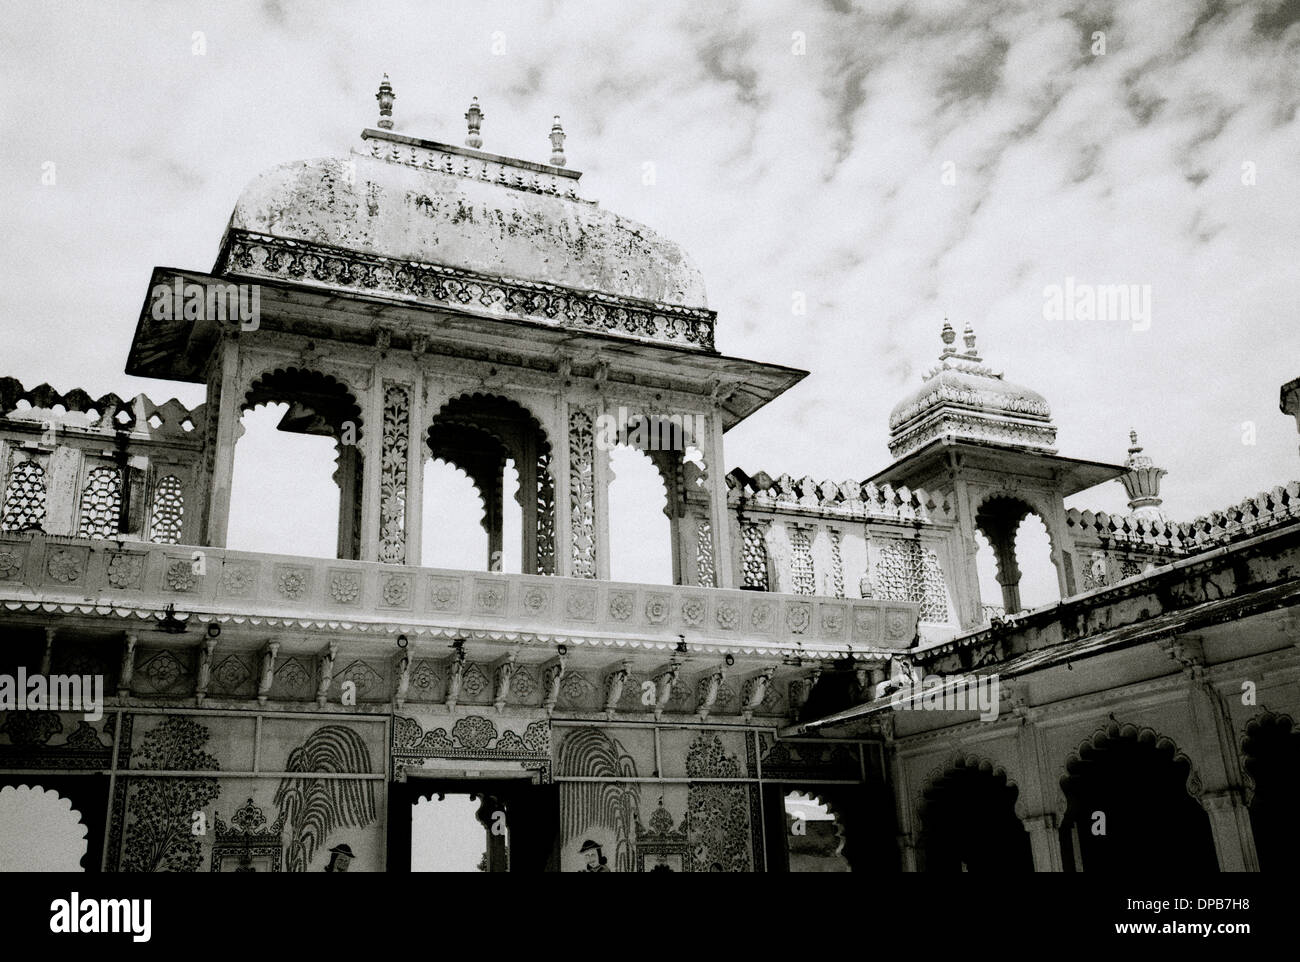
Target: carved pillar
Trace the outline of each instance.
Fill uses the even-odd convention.
[[[1220,870],[1226,872],[1259,871],[1258,859],[1248,810],[1238,789],[1227,789],[1219,792],[1204,792],[1202,803],[1208,814],[1215,845]]]
[[[216,421],[210,423],[204,437],[210,449],[205,456],[211,468],[205,504],[205,544],[214,547],[225,547],[227,538],[235,449],[240,430],[241,400],[238,396],[238,342],[232,336],[223,336],[216,350],[209,374],[205,417]]]
[[[727,499],[728,490],[725,474],[723,446],[723,417],[720,405],[715,404],[708,421],[708,437],[697,440],[696,444],[703,453],[706,460],[706,482],[711,493],[711,506],[710,519],[717,588],[736,588],[734,566],[729,562],[733,558]]]
[[[569,541],[567,548],[569,559],[568,576],[578,578],[598,578],[598,557],[602,552],[598,551],[596,510],[596,464],[594,438],[594,416],[590,411],[573,407],[568,414],[568,511]]]
[[[411,459],[411,388],[406,385],[384,380],[382,397],[381,452],[377,465],[380,476],[379,495],[379,533],[378,560],[390,564],[406,564],[406,542],[408,529],[407,502],[409,491],[408,467]]]
[[[425,398],[425,386],[418,376],[411,388],[410,420],[407,467],[406,532],[406,564],[419,566],[422,562],[423,507],[425,453],[425,431],[428,419]]]
[[[361,528],[359,560],[374,562],[380,560],[380,544],[382,535],[381,506],[383,502],[383,477],[388,474],[383,465],[384,435],[384,388],[380,364],[370,369],[369,383],[357,399],[364,412],[365,433],[362,439],[362,455],[364,462],[372,465],[373,469],[364,473],[362,481]]]
[[[1060,872],[1064,871],[1060,843],[1059,829],[1055,814],[1048,813],[1026,818],[1024,822],[1030,838],[1034,868],[1035,872]]]

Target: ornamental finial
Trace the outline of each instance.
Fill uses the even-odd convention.
[[[549,134],[552,150],[550,163],[555,166],[564,166],[566,162],[563,145],[566,137],[561,125],[559,115],[555,115],[553,125]]]
[[[955,349],[953,346],[956,336],[955,332],[945,315],[941,337],[945,346],[942,353],[945,356],[955,353]]]
[[[1135,454],[1141,452],[1142,448],[1138,444],[1138,437],[1135,429],[1131,429],[1129,434],[1130,438],[1130,443],[1129,454]]]
[[[963,337],[967,355],[974,355],[976,351],[976,336],[971,324],[967,323],[964,330]]]
[[[387,74],[384,73],[376,98],[379,103],[380,118],[377,123],[378,128],[389,130],[393,128],[392,109],[395,95]]]
[[[471,104],[465,115],[468,127],[468,135],[465,141],[466,146],[477,149],[482,146],[482,139],[480,135],[481,125],[484,115],[475,96],[472,100]]]

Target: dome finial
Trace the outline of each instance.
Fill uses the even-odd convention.
[[[956,352],[953,346],[956,336],[955,332],[945,315],[941,336],[945,346],[941,356],[947,356]]]
[[[1138,437],[1135,429],[1131,429],[1129,433],[1130,443],[1129,454],[1135,454],[1139,453],[1143,450],[1138,444]]]
[[[389,80],[388,75],[384,73],[376,98],[379,103],[380,118],[377,123],[378,128],[389,130],[393,129],[392,110],[395,94]]]
[[[466,146],[477,149],[482,146],[482,139],[480,135],[481,125],[484,115],[475,96],[472,100],[471,104],[465,115],[468,127],[468,134],[465,142]]]
[[[967,355],[974,355],[976,352],[976,336],[972,326],[968,321],[965,327],[963,337]]]
[[[555,166],[564,166],[566,162],[563,145],[566,137],[561,125],[559,115],[555,115],[553,125],[550,132],[550,137],[552,152],[550,159],[550,163]]]

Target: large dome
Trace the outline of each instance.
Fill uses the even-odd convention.
[[[415,147],[385,147],[382,157],[359,152],[349,157],[308,160],[281,164],[256,177],[242,192],[232,215],[230,228],[403,260],[472,269],[478,273],[549,284],[670,305],[697,308],[708,307],[702,276],[679,246],[642,225],[560,192],[548,192],[543,184],[559,170],[465,151],[464,159],[435,168]]]

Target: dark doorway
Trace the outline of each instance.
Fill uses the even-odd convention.
[[[1148,729],[1114,725],[1081,746],[1077,754],[1069,758],[1061,785],[1069,804],[1061,829],[1062,851],[1066,871],[1128,872],[1150,870],[1202,873],[1218,871],[1217,857],[1208,816],[1187,789],[1191,768],[1187,757],[1179,755],[1173,742]]]
[[[1255,787],[1249,808],[1260,871],[1293,871],[1300,860],[1300,735],[1289,716],[1269,713],[1248,722],[1243,744],[1245,768]]]
[[[525,779],[416,779],[389,785],[389,836],[387,865],[390,872],[431,871],[494,871],[537,872],[558,870],[559,809],[557,788],[552,785],[534,785]]]
[[[1019,789],[1008,782],[1006,774],[987,763],[959,760],[931,783],[924,793],[920,813],[923,832],[920,841],[925,871],[934,872],[1008,873],[1033,871],[1033,860],[1029,837],[1014,810]]]

